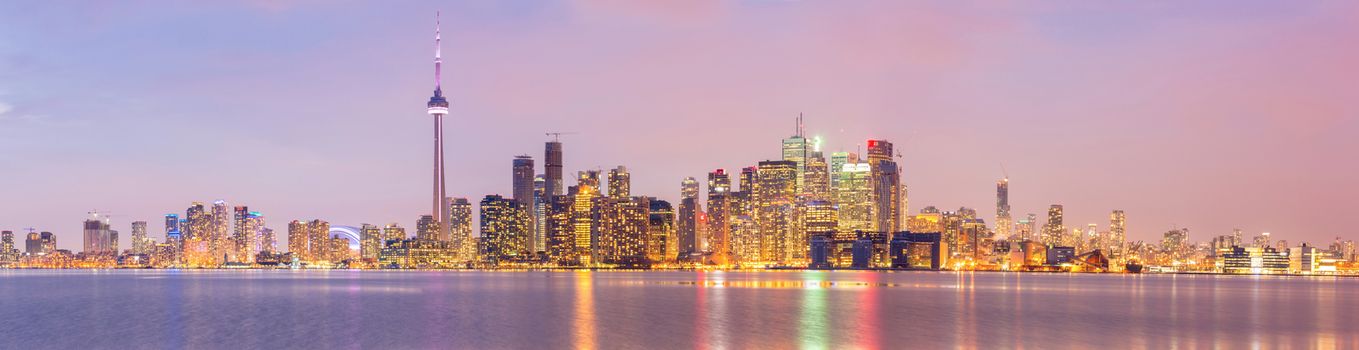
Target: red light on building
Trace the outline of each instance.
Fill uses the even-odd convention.
[[[871,148],[876,147],[877,143],[877,140],[873,140],[871,139],[867,141],[868,147]]]

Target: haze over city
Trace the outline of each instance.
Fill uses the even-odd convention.
[[[1107,226],[1110,209],[1127,211],[1130,240],[1154,240],[1170,228],[1188,228],[1196,241],[1237,229],[1316,244],[1357,236],[1346,218],[1359,204],[1355,135],[1359,130],[1359,46],[1359,6],[1349,2],[1283,3],[1244,1],[1225,6],[1135,3],[1061,7],[990,5],[936,7],[928,3],[680,2],[664,5],[625,2],[423,3],[328,3],[259,1],[240,4],[150,2],[135,4],[0,3],[0,221],[6,230],[30,227],[59,234],[59,248],[78,249],[80,224],[90,210],[112,213],[114,229],[183,211],[190,202],[222,199],[266,213],[276,230],[291,219],[319,218],[341,225],[400,223],[409,227],[428,209],[429,121],[423,107],[430,90],[431,9],[443,9],[444,94],[451,101],[446,127],[449,196],[473,198],[510,192],[510,162],[514,155],[529,154],[541,163],[546,132],[578,132],[563,136],[566,173],[625,165],[632,173],[632,192],[675,201],[683,178],[779,158],[780,139],[793,134],[797,114],[804,114],[809,136],[821,136],[826,151],[855,150],[871,138],[895,142],[912,213],[926,206],[994,213],[995,181],[1009,174],[1013,215],[1043,214],[1049,204],[1064,204],[1068,224]]]

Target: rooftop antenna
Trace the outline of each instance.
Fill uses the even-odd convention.
[[[805,131],[803,123],[803,113],[799,111],[799,115],[797,119],[796,132],[797,137],[803,138],[805,134]]]
[[[1008,180],[1008,172],[1003,162],[1000,163],[1004,177],[1005,180]]]
[[[544,134],[547,136],[552,136],[554,142],[560,142],[560,136],[563,135],[569,135],[578,134],[578,132],[548,132]]]
[[[436,93],[441,93],[441,65],[442,61],[441,56],[441,29],[440,31],[441,18],[440,11],[436,11],[436,25],[435,48],[435,57],[434,61],[435,69],[435,78]]]

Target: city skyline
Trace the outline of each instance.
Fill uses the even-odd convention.
[[[1071,136],[1106,131],[1099,126],[1139,126],[1129,120],[1075,119],[1094,105],[1066,110],[1059,104],[1035,106],[1065,111],[1054,119],[969,119],[941,122],[938,117],[908,111],[910,103],[931,100],[897,96],[852,101],[805,99],[828,91],[799,92],[776,88],[743,92],[759,103],[719,99],[716,107],[664,112],[676,102],[654,100],[673,92],[690,97],[705,96],[693,86],[671,90],[661,84],[631,91],[602,87],[610,93],[657,103],[658,117],[634,118],[647,112],[645,104],[610,107],[616,100],[588,94],[573,102],[561,98],[570,84],[532,91],[516,100],[514,90],[478,73],[488,69],[503,73],[514,66],[476,63],[506,56],[476,53],[494,38],[543,35],[537,28],[501,33],[479,31],[467,21],[515,21],[509,10],[483,5],[446,13],[458,29],[447,29],[451,79],[444,81],[451,104],[447,129],[450,196],[477,201],[489,193],[511,197],[511,159],[528,153],[541,165],[546,132],[579,132],[562,138],[566,178],[579,171],[625,167],[631,172],[633,194],[656,196],[678,206],[680,181],[722,167],[732,174],[759,161],[780,159],[779,140],[793,135],[793,117],[805,111],[808,137],[821,136],[831,151],[854,151],[870,138],[896,142],[912,214],[929,205],[948,211],[963,206],[985,213],[995,212],[996,180],[1009,178],[1011,216],[1043,215],[1050,204],[1062,204],[1067,227],[1107,223],[1110,210],[1127,211],[1130,240],[1157,240],[1167,230],[1189,227],[1193,241],[1229,234],[1233,228],[1322,245],[1339,235],[1351,240],[1354,233],[1339,219],[1359,196],[1343,177],[1354,172],[1355,162],[1326,163],[1322,159],[1343,159],[1356,127],[1353,108],[1341,99],[1318,101],[1340,105],[1306,110],[1302,127],[1285,115],[1255,115],[1243,123],[1215,119],[1239,111],[1202,105],[1212,115],[1173,115],[1206,118],[1184,121],[1150,118],[1157,130],[1118,130],[1107,138]],[[216,69],[255,71],[240,78],[209,72],[194,73],[238,85],[211,88],[188,83],[188,91],[150,91],[146,96],[115,90],[122,75],[107,71],[89,75],[95,101],[117,100],[111,119],[65,118],[66,107],[50,102],[68,94],[22,86],[48,68],[60,73],[90,69],[51,63],[24,66],[25,56],[61,53],[45,48],[6,57],[0,77],[15,77],[13,85],[0,85],[0,123],[6,123],[0,169],[25,184],[1,208],[0,229],[19,231],[26,226],[57,233],[59,249],[80,247],[77,223],[92,209],[113,212],[113,230],[130,233],[131,221],[155,222],[166,213],[177,213],[190,202],[221,199],[265,212],[276,231],[286,221],[320,219],[338,225],[399,223],[411,230],[426,198],[427,159],[426,122],[413,106],[417,88],[427,91],[428,67],[414,57],[427,57],[428,43],[412,33],[395,33],[389,22],[380,24],[385,46],[400,51],[379,59],[393,69],[376,73],[400,78],[331,80],[339,95],[320,106],[293,93],[223,100],[253,84],[284,84],[297,91],[318,92],[262,75],[270,70],[215,62]],[[648,14],[645,9],[585,9],[566,28],[586,32]],[[170,99],[207,100],[206,114],[254,127],[189,118],[176,128],[156,127],[169,117],[128,117],[129,112],[176,114],[191,110]],[[1054,122],[1046,137],[1075,139],[1072,157],[1040,152],[1055,142],[1006,135],[1037,131],[1018,124]],[[245,19],[281,21],[305,15],[286,7],[242,10]],[[337,67],[320,64],[320,68],[289,73],[296,79],[336,79]],[[69,134],[74,142],[31,151],[36,135]],[[173,141],[197,141],[202,148],[178,149],[155,137],[133,137],[149,128]],[[306,49],[333,52],[313,41],[339,40],[316,31],[286,40],[314,44]],[[1097,159],[1098,150],[1124,156],[1122,173]],[[723,116],[728,128],[713,128],[711,119],[685,117],[705,112]],[[193,128],[216,128],[207,140],[177,134]],[[518,37],[505,50],[532,48],[540,41]],[[98,63],[109,68],[140,66],[125,58]],[[359,59],[320,55],[347,64],[372,63],[375,57]],[[1243,137],[1239,150],[1211,142]],[[545,67],[574,72],[600,63]],[[193,46],[176,54],[207,54],[214,49]],[[640,81],[612,75],[601,79],[625,85]],[[139,67],[141,73],[172,73],[174,68]],[[968,111],[971,106],[953,101],[943,110]],[[873,60],[875,72],[901,68]],[[429,11],[413,10],[399,15],[423,19]],[[382,102],[366,102],[356,95],[380,94]],[[103,30],[118,32],[117,20],[107,19]],[[1346,76],[1340,73],[1321,82],[1338,85]],[[345,123],[321,126],[330,113]],[[574,119],[551,116],[555,108],[565,116],[604,115]],[[637,64],[666,61],[654,58],[625,60]],[[1289,181],[1302,172],[1318,181]],[[399,29],[429,28],[421,20]],[[900,105],[870,113],[871,105]],[[794,13],[815,5],[789,4]],[[305,118],[293,122],[272,120],[295,115]],[[1006,109],[1025,104],[999,99]],[[152,226],[148,235],[161,238],[164,232]],[[377,22],[379,15],[349,15]],[[480,87],[512,96],[489,96]],[[321,107],[325,114],[291,106]],[[533,93],[551,93],[545,100],[531,98]],[[1180,144],[1201,135],[1209,141]],[[1289,112],[1287,102],[1270,113]],[[1267,15],[1243,10],[1243,17]],[[616,44],[597,37],[593,44]],[[760,74],[794,71],[774,69]],[[131,246],[125,237],[118,247]]]

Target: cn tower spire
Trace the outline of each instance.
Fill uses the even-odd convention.
[[[441,32],[440,27],[441,21],[440,16],[440,12],[436,10],[435,44],[434,62],[435,74],[434,79],[436,96],[441,95],[441,66],[442,62],[441,55]]]

